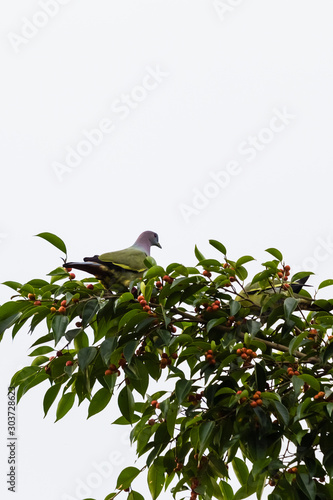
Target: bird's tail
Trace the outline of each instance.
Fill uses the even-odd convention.
[[[309,277],[309,275],[302,278],[291,284],[291,286],[293,293],[299,293],[302,289],[304,285],[307,281]]]
[[[94,262],[68,262],[64,263],[63,267],[76,269],[86,272],[95,276],[99,278],[107,274],[106,270],[104,270],[100,263]]]

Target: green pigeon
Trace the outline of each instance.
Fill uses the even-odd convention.
[[[83,262],[66,262],[64,265],[65,268],[73,268],[87,272],[95,276],[107,289],[114,285],[118,285],[128,288],[131,281],[137,278],[142,277],[145,270],[147,269],[144,263],[145,258],[150,255],[150,250],[151,246],[155,246],[162,248],[159,242],[157,233],[150,231],[143,231],[139,236],[133,245],[125,249],[101,254],[90,257],[85,257]]]
[[[264,306],[270,298],[272,298],[273,294],[281,294],[287,297],[292,296],[306,300],[306,297],[296,295],[301,291],[309,277],[310,276],[306,276],[290,284],[289,290],[284,290],[282,287],[281,282],[274,282],[273,286],[269,286],[265,288],[261,288],[258,283],[254,283],[249,285],[246,285],[244,291],[240,292],[238,296],[236,297],[236,301],[241,302],[243,307],[260,308]]]

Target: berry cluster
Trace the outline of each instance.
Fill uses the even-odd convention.
[[[163,283],[161,281],[157,281],[155,284],[155,285],[157,289],[162,290],[163,288]]]
[[[150,313],[151,313],[151,309],[144,297],[143,295],[139,295],[137,300],[138,300],[143,309],[143,311]]]
[[[166,366],[171,364],[171,362],[172,362],[167,353],[162,353],[161,356],[160,364],[160,368],[162,369],[166,368]]]
[[[164,275],[162,279],[167,283],[171,285],[173,282],[174,280],[175,279],[167,275]]]
[[[118,362],[118,367],[114,364],[110,364],[107,370],[105,370],[105,376],[112,375],[116,373],[117,373],[117,376],[120,376],[120,372],[119,368],[121,367],[123,368],[127,363],[123,353],[122,352],[121,357]]]
[[[205,270],[202,272],[203,276],[204,276],[208,278],[212,277],[211,276],[211,273],[207,270]]]
[[[241,357],[244,361],[246,363],[250,362],[252,359],[257,357],[257,353],[251,349],[249,349],[245,347],[241,348],[238,348],[236,352],[237,356]]]
[[[206,311],[207,312],[212,312],[220,309],[220,304],[221,304],[219,300],[216,300],[210,304],[206,302],[202,304]]]
[[[251,397],[252,401],[251,400],[250,405],[253,409],[254,408],[258,406],[262,406],[263,405],[263,401],[261,398],[261,391],[256,391],[254,395]]]
[[[152,406],[157,409],[160,407],[160,403],[156,400],[152,400],[151,402],[151,406]]]
[[[216,362],[215,356],[214,355],[213,350],[209,349],[205,354],[206,360],[209,364],[214,365]]]
[[[188,395],[187,400],[195,405],[197,405],[201,400],[203,396],[203,391],[202,393],[190,394]]]
[[[324,400],[325,396],[325,393],[323,391],[319,391],[314,397],[315,400]]]
[[[287,469],[286,473],[287,472],[293,474],[294,474],[298,473],[298,469],[297,467],[294,467]]]
[[[293,375],[297,376],[300,375],[300,372],[297,370],[298,366],[296,363],[293,367],[292,365],[287,368],[287,374],[290,379]]]
[[[283,280],[283,281],[287,281],[289,276],[290,276],[290,266],[288,265],[286,265],[282,268],[284,269],[279,269],[277,274],[279,278]],[[284,283],[283,288],[283,289],[287,290],[290,286],[288,283]]]
[[[199,485],[200,483],[198,478],[196,477],[192,477],[191,480],[191,493],[190,500],[196,500],[198,495],[195,491],[195,490]]]

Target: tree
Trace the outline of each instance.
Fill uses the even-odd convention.
[[[79,280],[61,266],[49,273],[50,280],[34,279],[25,284],[11,281],[4,283],[17,293],[0,307],[0,334],[10,327],[14,338],[23,327],[31,332],[44,321],[48,332],[32,344],[32,363],[15,373],[10,384],[17,388],[17,401],[35,385],[42,383],[47,387],[43,402],[45,416],[57,399],[56,420],[63,418],[76,401],[90,400],[88,417],[101,411],[116,397],[122,416],[114,423],[131,425],[131,441],[137,445],[137,456],[146,455],[146,466],[141,470],[129,465],[119,475],[114,492],[106,497],[110,500],[126,490],[128,500],[142,500],[142,495],[130,487],[137,475],[146,470],[152,498],[157,498],[163,487],[190,499],[243,499],[254,493],[260,498],[265,487],[270,488],[269,500],[333,499],[333,424],[332,353],[333,300],[316,299],[295,282],[312,273],[299,273],[290,279],[290,269],[277,249],[267,249],[271,259],[264,263],[262,271],[249,280],[245,265],[254,258],[245,256],[235,261],[228,258],[225,247],[217,240],[210,240],[211,245],[221,253],[221,260],[207,259],[195,248],[198,265],[192,268],[173,262],[165,270],[149,257],[144,278],[133,283],[129,292],[107,290],[94,278]],[[147,395],[150,380],[158,380],[166,373],[172,388]],[[66,246],[59,237],[43,232],[41,236],[66,254]],[[228,481],[230,463],[240,483],[239,490],[234,493]],[[320,283],[319,289],[333,284],[333,279]]]

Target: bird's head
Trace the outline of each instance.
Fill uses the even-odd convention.
[[[158,234],[152,231],[144,231],[144,232],[140,234],[133,246],[143,250],[148,255],[150,255],[150,247],[152,246],[156,246],[160,248],[162,248],[159,242]]]

